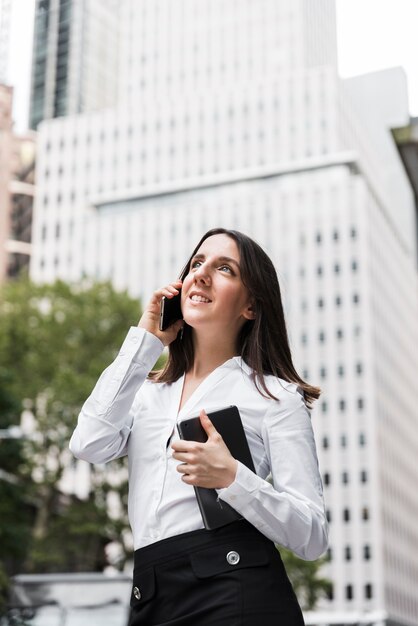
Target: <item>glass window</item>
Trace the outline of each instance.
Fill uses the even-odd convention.
[[[324,331],[320,331],[318,335],[318,338],[321,343],[324,343],[325,341],[325,333]]]
[[[347,471],[343,471],[345,472],[342,472],[342,483],[344,484],[348,484],[349,480],[349,476]]]
[[[361,512],[362,520],[366,521],[369,520],[370,516],[368,507],[363,507]]]
[[[326,401],[323,401],[321,404],[321,408],[323,413],[326,413],[328,409],[328,405]]]
[[[356,374],[361,375],[363,371],[363,367],[361,362],[357,362],[359,363],[356,363],[356,367],[355,368]]]
[[[329,448],[329,440],[327,436],[324,436],[322,440],[322,447],[325,449]]]
[[[359,436],[359,445],[361,446],[365,446],[366,442],[366,437],[364,433],[360,433]]]
[[[324,302],[323,298],[318,298],[317,304],[318,308],[323,308],[324,306]]]
[[[362,483],[366,483],[368,479],[368,475],[366,470],[362,470],[360,474],[360,479]]]
[[[358,267],[357,261],[356,260],[352,260],[351,267],[352,271],[355,272],[357,271]]]
[[[339,328],[336,331],[336,335],[338,340],[341,340],[343,338],[344,334],[343,329]]]
[[[326,512],[326,517],[328,522],[330,523],[332,518],[331,512],[330,509],[327,509]]]
[[[358,409],[362,410],[364,407],[364,399],[361,397],[360,396],[357,400],[357,405]]]
[[[334,241],[338,241],[339,239],[339,234],[337,230],[334,230],[333,233],[333,239]]]
[[[350,520],[350,510],[348,508],[344,508],[346,509],[343,509],[343,521],[345,522],[349,522]]]
[[[318,265],[317,268],[317,274],[318,276],[322,276],[323,272],[322,266],[320,265]]]
[[[327,378],[326,377],[326,369],[323,365],[320,369],[320,377],[323,379]]]
[[[346,561],[350,561],[352,557],[351,547],[349,546],[345,546],[344,551],[344,557]]]
[[[331,583],[328,588],[326,592],[327,599],[332,601],[334,597],[334,591],[333,584]]]
[[[371,599],[373,596],[373,590],[372,585],[373,584],[369,583],[365,585],[365,598],[367,599]]]
[[[331,478],[331,477],[329,472],[327,472],[323,474],[324,485],[328,486],[329,484],[330,486]]]
[[[340,297],[339,295],[335,297],[335,303],[337,307],[341,306],[342,300],[341,295]]]
[[[335,263],[334,266],[334,272],[337,274],[341,273],[340,272],[340,265],[337,263]]]
[[[345,401],[344,399],[340,399],[339,404],[339,408],[341,412],[345,411],[346,405]]]
[[[357,236],[357,232],[355,227],[352,227],[350,233],[351,238],[355,239]]]
[[[342,434],[340,440],[341,447],[345,448],[347,445],[347,438],[345,434]]]
[[[346,585],[346,599],[348,600],[352,600],[353,598],[353,587],[350,583],[349,585]]]
[[[343,377],[344,375],[344,367],[343,365],[339,365],[338,368],[338,373],[339,377]]]
[[[321,233],[317,233],[316,236],[316,242],[318,245],[321,244],[322,240],[322,236]]]
[[[371,557],[371,551],[370,546],[366,544],[363,548],[363,556],[364,560],[369,560]]]

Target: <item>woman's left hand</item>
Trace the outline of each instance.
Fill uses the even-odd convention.
[[[173,451],[173,458],[181,462],[177,467],[177,471],[182,474],[182,480],[189,485],[208,488],[224,488],[229,486],[235,479],[237,468],[237,462],[230,453],[220,434],[218,433],[204,410],[200,414],[200,421],[208,437],[205,443],[182,440],[176,441],[171,444]]]

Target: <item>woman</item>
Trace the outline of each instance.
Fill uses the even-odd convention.
[[[181,279],[154,293],[137,327],[130,330],[116,360],[105,370],[83,408],[69,447],[77,457],[99,464],[128,453],[130,474],[129,514],[135,545],[131,624],[183,626],[253,625],[262,617],[265,625],[303,625],[302,614],[274,544],[285,546],[304,559],[317,559],[327,547],[327,526],[313,433],[308,408],[320,391],[303,381],[295,371],[290,353],[278,280],[271,260],[253,240],[238,231],[215,229],[204,234],[181,274]],[[238,406],[254,462],[256,474],[233,458],[208,417],[209,411],[231,405]],[[238,511],[243,519],[214,530],[205,530],[192,486],[217,489],[219,498]],[[163,332],[159,330],[160,304],[163,296],[171,298],[180,293],[183,318]],[[176,422],[198,415],[209,438],[205,444],[179,440]],[[169,346],[169,357],[163,371],[149,373],[165,346]],[[265,480],[271,472],[273,484]]]

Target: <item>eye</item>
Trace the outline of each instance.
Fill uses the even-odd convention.
[[[192,268],[190,269],[194,269],[200,266],[201,265],[201,261],[197,260],[196,260],[192,262],[190,267]]]
[[[233,272],[232,268],[227,265],[223,265],[219,267],[220,270],[225,271],[228,273],[233,274]]]

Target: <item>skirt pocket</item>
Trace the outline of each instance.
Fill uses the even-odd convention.
[[[207,578],[225,573],[232,573],[241,569],[261,566],[267,564],[269,559],[268,553],[266,547],[263,543],[249,543],[244,540],[236,540],[224,545],[216,546],[197,551],[191,554],[190,558],[192,570],[197,578]]]
[[[134,571],[130,603],[131,608],[138,609],[150,601],[154,596],[156,591],[155,580],[155,575],[154,568],[150,567],[141,571]]]

